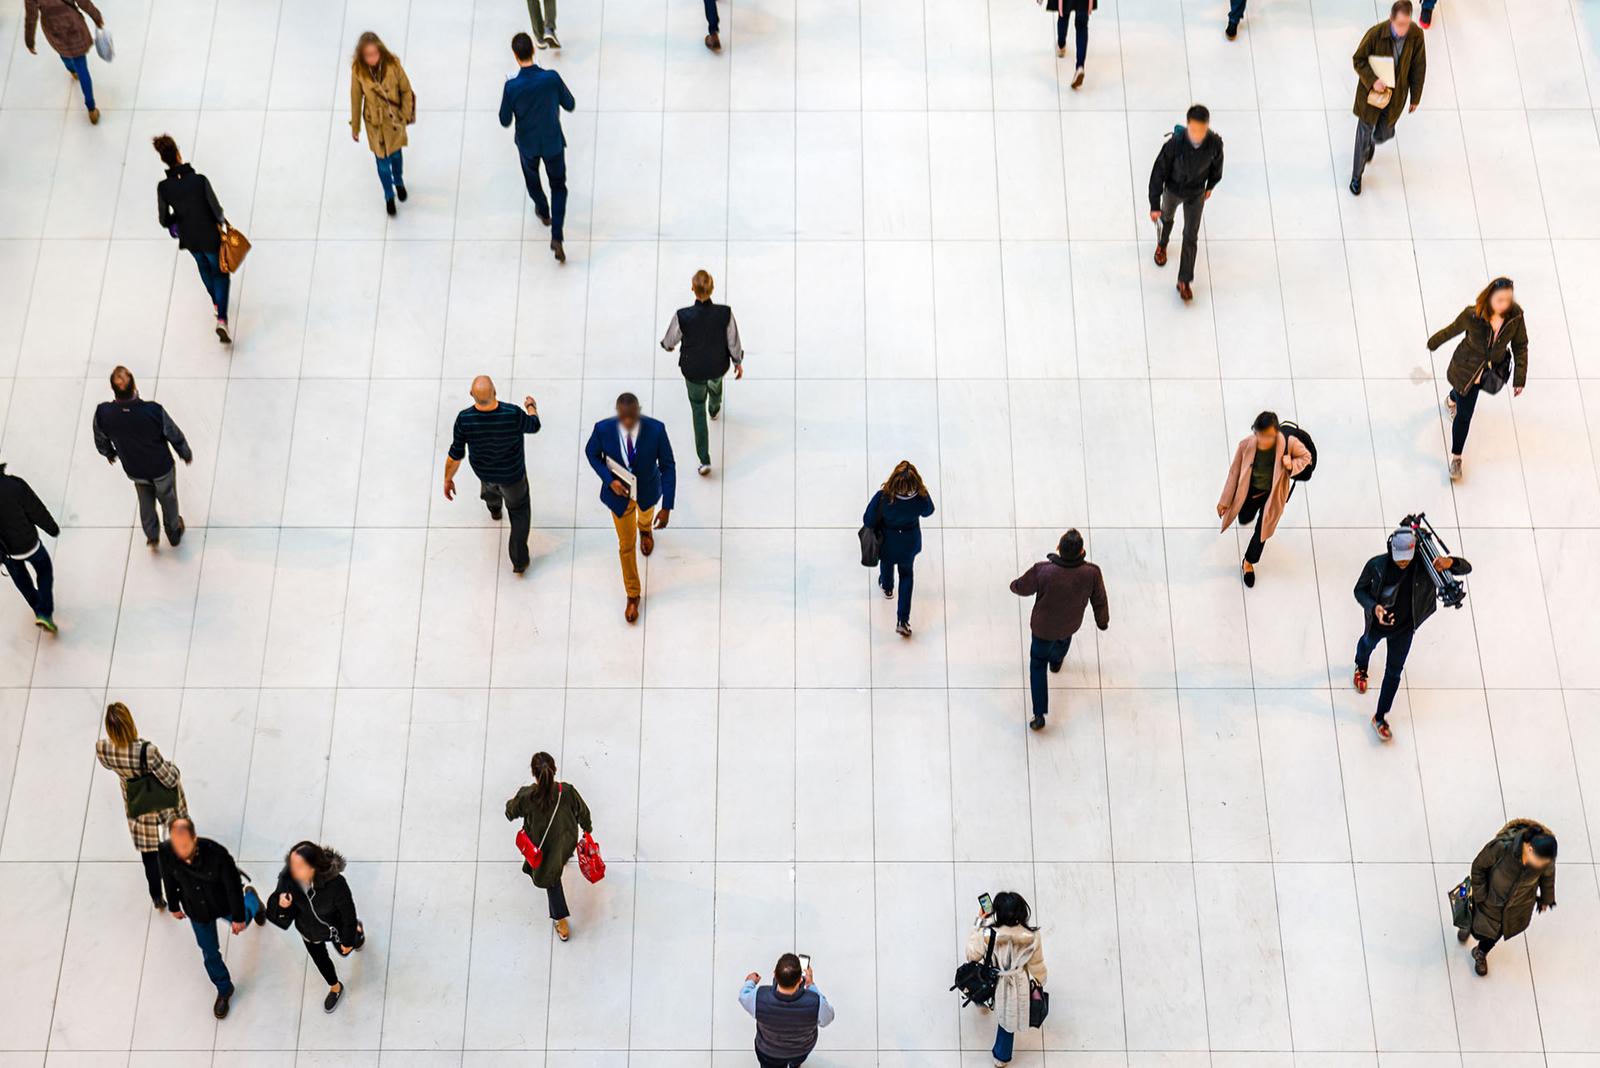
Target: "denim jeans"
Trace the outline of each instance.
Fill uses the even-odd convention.
[[[87,55],[72,58],[61,57],[63,63],[68,71],[76,74],[84,99],[86,110],[95,110],[96,106]]]
[[[1064,48],[1066,43],[1067,23],[1070,15],[1075,21],[1075,31],[1076,67],[1083,67],[1085,63],[1088,39],[1089,0],[1061,0],[1056,29],[1057,47]]]
[[[1032,636],[1030,646],[1030,684],[1034,714],[1042,717],[1048,714],[1048,685],[1047,668],[1059,667],[1070,648],[1072,637],[1051,641]]]
[[[1421,12],[1424,18],[1428,17],[1436,6],[1437,0],[1422,0],[1421,7]]]
[[[897,606],[897,623],[908,623],[912,598],[914,579],[912,558],[896,564],[886,559],[880,559],[879,572],[879,584],[882,589],[893,592],[895,584],[895,573],[898,569],[900,587]]]
[[[1464,395],[1452,388],[1449,395],[1456,405],[1456,409],[1451,428],[1451,455],[1458,456],[1462,455],[1481,389],[1475,384],[1468,387]]]
[[[719,18],[716,5],[716,0],[704,0],[704,7],[708,30],[708,34],[719,34]]]
[[[1229,24],[1236,26],[1243,18],[1246,10],[1247,0],[1230,0],[1230,9],[1228,19]]]
[[[375,156],[376,167],[386,200],[394,199],[396,186],[404,187],[402,150],[398,149],[389,156]]]
[[[1415,632],[1413,627],[1409,626],[1392,630],[1369,625],[1357,643],[1355,658],[1356,666],[1363,671],[1367,670],[1371,655],[1380,641],[1387,639],[1388,645],[1386,664],[1375,717],[1380,723],[1385,721],[1399,687],[1405,662],[1412,644]]]
[[[221,270],[218,252],[206,253],[190,250],[198,269],[200,277],[214,306],[216,317],[225,323],[228,319],[228,307],[230,287],[230,275]]]
[[[202,921],[191,918],[190,923],[202,955],[206,972],[221,996],[231,996],[234,990],[230,974],[220,950],[220,943],[217,925],[221,920]],[[260,899],[252,891],[245,894],[246,923],[251,923],[264,906]]]
[[[38,618],[51,619],[53,615],[53,569],[50,557],[41,540],[31,555],[22,559],[4,558],[4,565],[12,580]],[[28,570],[30,566],[33,572],[31,577]]]
[[[1014,1035],[1002,1027],[997,1027],[996,1037],[992,1050],[993,1060],[1000,1062],[1009,1062],[1013,1057]]]
[[[551,219],[552,237],[554,241],[563,241],[564,225],[568,193],[564,152],[548,156],[519,156],[526,187],[539,215]],[[550,184],[550,194],[548,202],[542,186],[539,170],[541,163]]]

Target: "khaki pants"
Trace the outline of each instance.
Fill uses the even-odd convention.
[[[620,561],[627,597],[640,597],[642,593],[636,553],[637,535],[641,532],[647,533],[651,531],[655,508],[640,510],[635,502],[630,501],[624,513],[620,516],[612,515],[618,539]]]

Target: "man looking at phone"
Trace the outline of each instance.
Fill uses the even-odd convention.
[[[816,987],[808,958],[803,962],[795,953],[785,953],[776,961],[773,985],[759,985],[761,974],[753,971],[746,978],[739,995],[740,1005],[756,1020],[755,1053],[761,1068],[796,1068],[804,1062],[817,1044],[819,1028],[828,1026],[836,1016],[832,1006]]]

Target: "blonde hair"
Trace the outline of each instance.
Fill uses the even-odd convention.
[[[714,283],[712,276],[706,271],[702,269],[696,272],[692,279],[692,290],[697,298],[703,300],[709,299],[713,291]]]
[[[130,746],[138,740],[138,733],[131,712],[123,702],[114,702],[107,705],[104,725],[107,738],[116,746]]]

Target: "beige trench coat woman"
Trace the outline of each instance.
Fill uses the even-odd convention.
[[[362,63],[353,64],[351,82],[351,128],[353,136],[359,136],[364,123],[368,146],[378,158],[389,157],[408,144],[407,126],[415,121],[416,100],[411,84],[398,59],[391,56],[382,64],[381,75],[375,77],[371,68]]]
[[[1303,470],[1311,461],[1310,453],[1303,444],[1280,430],[1278,434],[1271,490],[1262,512],[1260,537],[1263,542],[1271,538],[1282,515],[1292,487],[1292,476]],[[1252,467],[1256,452],[1256,435],[1252,433],[1244,437],[1237,446],[1217,506],[1223,510],[1221,516],[1221,531],[1225,532],[1238,516],[1249,493]],[[1286,468],[1283,462],[1286,453],[1290,460],[1290,466]]]
[[[1048,980],[1040,932],[1018,926],[996,926],[992,918],[987,918],[970,929],[966,949],[966,959],[981,962],[987,949],[989,930],[995,930],[994,962],[1000,971],[994,1002],[993,1011],[996,1024],[1016,1036],[1028,1029],[1030,1012],[1029,979],[1043,987]]]

